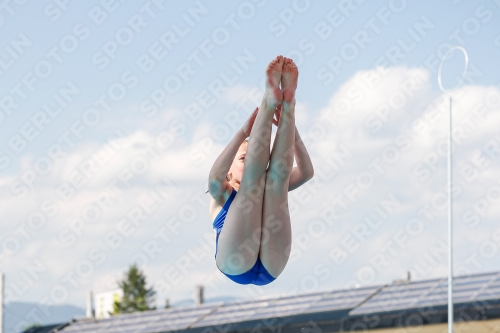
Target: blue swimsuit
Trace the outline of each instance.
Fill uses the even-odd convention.
[[[238,275],[229,275],[221,271],[224,274],[232,280],[240,284],[247,284],[264,285],[270,283],[276,279],[267,272],[260,259],[259,255],[255,264],[249,271]],[[218,250],[218,241],[220,233],[224,224],[227,212],[237,192],[233,187],[233,189],[230,196],[215,219],[213,223],[213,228],[216,229],[217,234],[216,239],[216,249],[215,258]]]

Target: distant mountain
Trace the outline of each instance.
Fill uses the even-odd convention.
[[[35,324],[45,325],[65,323],[75,318],[85,316],[85,309],[70,305],[46,306],[39,306],[35,303],[19,302],[6,303],[4,307],[5,329],[5,333],[18,333],[23,331],[28,326]],[[238,300],[238,298],[229,296],[225,296],[206,299],[204,303],[227,302]],[[192,299],[184,299],[171,304],[172,308],[179,307],[191,306],[195,304]]]
[[[19,302],[12,302],[4,305],[5,333],[18,333],[23,331],[26,326],[30,326],[36,324],[46,325],[67,322],[76,317],[80,317],[85,316],[85,309],[70,305],[63,305],[43,306],[35,303]]]

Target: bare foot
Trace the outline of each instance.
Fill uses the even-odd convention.
[[[284,58],[280,55],[270,62],[266,70],[267,80],[266,85],[267,85],[266,89],[268,92],[268,98],[269,98],[268,102],[275,107],[277,105],[281,103],[283,99],[283,93],[280,88],[280,82],[282,79],[282,69]]]
[[[284,63],[283,63],[281,79],[281,84],[283,95],[283,99],[285,103],[290,103],[294,100],[295,96],[295,92],[297,87],[298,77],[298,69],[293,60],[288,58],[284,58]]]

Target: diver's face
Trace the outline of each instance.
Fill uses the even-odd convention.
[[[244,167],[244,160],[246,155],[247,145],[248,145],[245,141],[240,147],[237,153],[236,154],[230,169],[228,173],[230,179],[231,179],[239,184],[240,183],[241,183]]]

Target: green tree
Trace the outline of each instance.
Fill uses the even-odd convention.
[[[37,327],[41,327],[43,326],[39,323],[34,323],[30,325],[27,325],[25,326],[23,331],[27,331],[33,328],[34,329],[39,328]]]
[[[154,296],[156,293],[152,288],[148,289],[146,287],[146,278],[142,272],[138,268],[136,264],[133,264],[125,274],[124,280],[117,282],[123,293],[122,301],[114,301],[114,314],[125,313],[130,313],[140,311],[152,310],[156,308],[150,306],[154,301]]]

